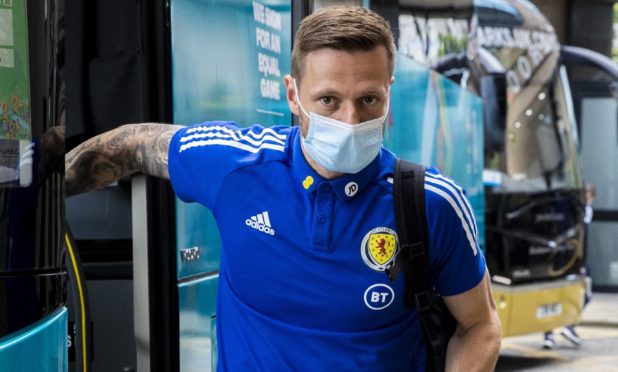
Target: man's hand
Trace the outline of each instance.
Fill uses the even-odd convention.
[[[41,159],[38,169],[40,180],[45,180],[52,172],[62,173],[64,163],[65,135],[65,126],[53,126],[42,134],[40,139]]]
[[[182,127],[177,125],[147,123],[143,124],[130,124],[122,126],[92,138],[76,147],[65,156],[65,177],[66,195],[69,196],[84,192],[97,190],[135,172],[141,172],[153,176],[168,179],[168,152],[170,141],[174,133]]]
[[[500,351],[501,337],[501,325],[491,289],[489,275],[487,270],[485,276],[477,286],[461,294],[453,296],[444,296],[445,303],[457,321],[458,325],[455,333],[448,345],[446,365],[446,371],[493,371]]]

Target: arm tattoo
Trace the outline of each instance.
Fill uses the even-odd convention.
[[[67,154],[65,158],[65,180],[67,196],[98,189],[114,182],[123,177],[139,171],[152,176],[169,179],[167,167],[169,145],[173,134],[182,126],[162,124],[128,124],[92,138],[78,146]]]
[[[169,179],[168,170],[168,152],[171,139],[174,134],[181,126],[175,126],[162,124],[154,125],[142,126],[140,135],[146,139],[136,144],[131,157],[132,163],[132,169],[152,176]]]

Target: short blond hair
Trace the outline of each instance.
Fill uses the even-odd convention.
[[[369,51],[380,45],[385,47],[389,64],[389,72],[392,76],[395,60],[395,46],[393,34],[387,21],[376,13],[366,8],[354,6],[331,6],[319,10],[303,19],[299,27],[292,52],[292,74],[299,82],[302,77],[304,59],[307,54],[318,49],[327,48],[349,52],[360,51]]]

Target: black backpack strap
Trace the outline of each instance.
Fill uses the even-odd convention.
[[[388,271],[389,277],[393,281],[399,271],[403,269],[405,276],[405,293],[404,303],[411,308],[416,308],[421,321],[422,331],[426,352],[425,371],[432,372],[440,372],[445,371],[448,343],[455,331],[457,323],[447,307],[442,297],[435,293],[430,281],[428,252],[430,248],[428,237],[428,225],[426,217],[424,182],[426,170],[423,166],[398,159],[395,166],[394,175],[394,197],[397,232],[399,240],[400,251],[395,262],[395,266]]]
[[[393,272],[388,274],[392,281],[392,274],[397,275],[398,271],[404,268],[405,280],[405,304],[409,307],[415,307],[420,314],[431,307],[432,291],[429,282],[428,256],[427,252],[428,246],[428,234],[425,207],[424,182],[426,167],[397,158],[394,171],[394,197],[396,224],[400,250]]]

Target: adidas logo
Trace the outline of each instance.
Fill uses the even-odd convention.
[[[261,213],[246,219],[245,224],[257,230],[273,236],[275,235],[275,230],[271,227],[268,211],[265,211]]]

